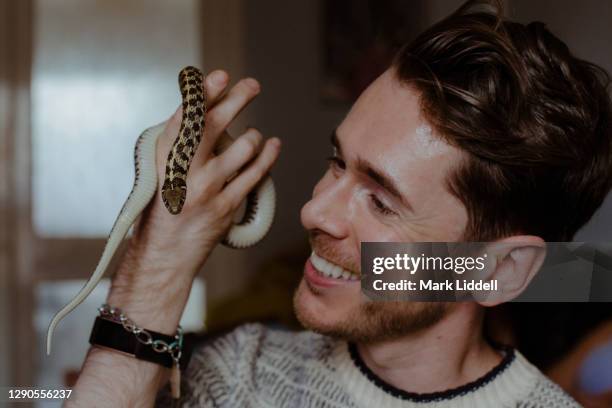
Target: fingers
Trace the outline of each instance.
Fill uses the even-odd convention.
[[[192,176],[188,181],[195,185],[199,185],[213,194],[218,193],[229,178],[251,161],[261,151],[263,142],[263,137],[260,132],[253,128],[250,128],[242,135],[222,154],[211,159],[201,168],[193,169]]]
[[[228,93],[214,108],[209,110],[207,117],[207,125],[212,133],[220,133],[227,128],[230,123],[260,91],[260,86],[258,82],[251,78],[241,79],[237,84],[236,83]]]
[[[269,171],[278,156],[280,151],[281,143],[278,138],[272,138],[267,140],[260,154],[255,160],[224,188],[220,195],[221,202],[228,203],[233,209],[237,208],[246,196],[255,186]]]
[[[219,101],[228,84],[229,78],[228,74],[222,70],[216,70],[207,75],[204,81],[204,88],[206,99],[207,110],[211,110],[214,105]],[[178,132],[182,118],[182,105],[179,106],[169,121],[168,126],[168,130],[166,133],[174,142],[174,138],[178,133]]]
[[[208,109],[212,109],[219,100],[227,86],[229,78],[228,74],[222,70],[216,70],[207,75],[204,82],[204,86],[206,94]]]
[[[236,84],[225,94],[229,79],[227,73],[221,70],[217,70],[210,73],[205,79],[204,84],[207,100],[207,110],[204,129],[200,144],[195,153],[189,173],[202,169],[211,156],[218,139],[232,121],[260,91],[259,83],[251,78],[243,79]],[[158,141],[157,158],[159,171],[163,172],[162,164],[165,165],[168,153],[179,132],[182,116],[182,109],[180,106],[168,122],[163,136]]]
[[[156,162],[160,176],[161,178],[167,161],[168,155],[178,135],[182,119],[182,103],[177,109],[167,122],[163,133],[159,138],[157,142],[156,157]],[[206,96],[214,101],[218,99],[227,85],[228,78],[225,72],[218,70],[207,76],[204,83]]]
[[[218,94],[212,95],[217,98],[213,107],[208,106],[206,117],[203,137],[194,157],[192,164],[194,168],[202,167],[204,163],[208,160],[212,153],[219,137],[236,117],[261,90],[257,81],[251,78],[243,79],[233,86],[229,92],[225,95]]]
[[[214,169],[215,173],[219,174],[219,178],[225,182],[250,161],[261,151],[263,141],[263,137],[259,131],[251,127],[240,137],[222,154],[209,162]]]

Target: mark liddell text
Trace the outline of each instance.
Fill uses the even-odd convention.
[[[497,280],[484,281],[480,280],[448,280],[440,282],[433,280],[423,280],[415,281],[403,279],[396,282],[386,282],[382,280],[375,280],[372,284],[373,289],[377,291],[458,291],[498,291],[498,284]]]

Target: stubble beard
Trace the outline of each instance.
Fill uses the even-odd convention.
[[[330,323],[325,321],[323,317],[313,315],[300,298],[300,290],[310,290],[314,296],[319,296],[314,288],[308,287],[298,287],[293,297],[294,310],[297,318],[306,329],[328,336],[356,343],[364,344],[392,340],[419,332],[431,327],[443,319],[446,315],[450,304],[442,302],[418,302],[396,301],[389,302],[381,301],[369,301],[361,303],[352,310],[339,322]]]

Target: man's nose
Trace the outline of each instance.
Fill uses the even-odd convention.
[[[348,231],[349,208],[351,187],[349,181],[345,178],[326,180],[324,179],[318,183],[314,190],[312,198],[302,207],[301,214],[301,220],[304,227],[308,230],[313,230],[318,229],[338,239],[346,238]]]

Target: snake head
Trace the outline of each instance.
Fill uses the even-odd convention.
[[[186,196],[186,187],[182,180],[178,179],[178,184],[177,182],[165,183],[162,189],[162,199],[166,208],[171,214],[175,215],[180,213],[185,202]]]

